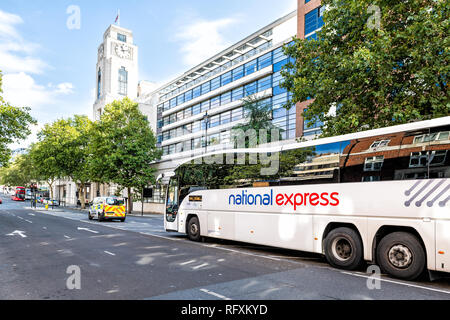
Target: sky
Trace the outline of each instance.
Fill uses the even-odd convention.
[[[30,106],[32,116],[38,120],[38,125],[32,128],[33,134],[25,141],[15,143],[11,148],[26,147],[36,139],[36,133],[47,123],[76,114],[84,114],[92,118],[92,107],[95,96],[95,88],[97,49],[108,26],[113,23],[120,9],[120,26],[133,30],[134,42],[139,48],[139,79],[154,82],[162,85],[252,33],[296,9],[297,0],[229,0],[225,1],[209,0],[131,0],[127,1],[105,0],[85,1],[45,0],[0,0],[0,69],[3,74],[3,97],[14,106]]]

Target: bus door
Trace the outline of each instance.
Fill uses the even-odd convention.
[[[178,231],[178,211],[180,203],[179,202],[179,187],[177,178],[172,178],[169,183],[167,188],[165,220],[164,219],[165,227],[166,231]]]

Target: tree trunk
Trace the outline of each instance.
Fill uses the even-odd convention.
[[[54,199],[53,195],[54,196],[53,186],[54,182],[53,180],[50,180],[46,182],[48,183],[50,190],[50,199],[52,200]]]
[[[85,209],[85,197],[84,192],[85,186],[83,182],[80,187],[80,191],[79,193],[80,195],[81,209]]]
[[[127,188],[128,200],[128,213],[131,214],[133,209],[133,205],[131,189],[130,187]]]

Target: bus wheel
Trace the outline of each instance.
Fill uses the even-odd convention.
[[[328,262],[334,267],[347,270],[354,270],[361,266],[363,259],[363,247],[362,242],[358,234],[353,229],[342,227],[333,230],[328,234],[325,240],[325,254]]]
[[[200,233],[200,225],[199,221],[197,217],[193,217],[189,220],[188,225],[188,236],[191,241],[196,241],[196,242],[200,241],[201,238]]]
[[[426,260],[425,251],[417,237],[408,232],[394,232],[386,236],[381,240],[377,249],[377,260],[383,272],[388,274],[394,277],[406,280],[415,280],[422,274],[425,268]]]

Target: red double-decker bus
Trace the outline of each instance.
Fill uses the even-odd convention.
[[[11,200],[16,201],[25,201],[25,188],[23,187],[16,187],[16,189],[14,193],[11,197]]]

